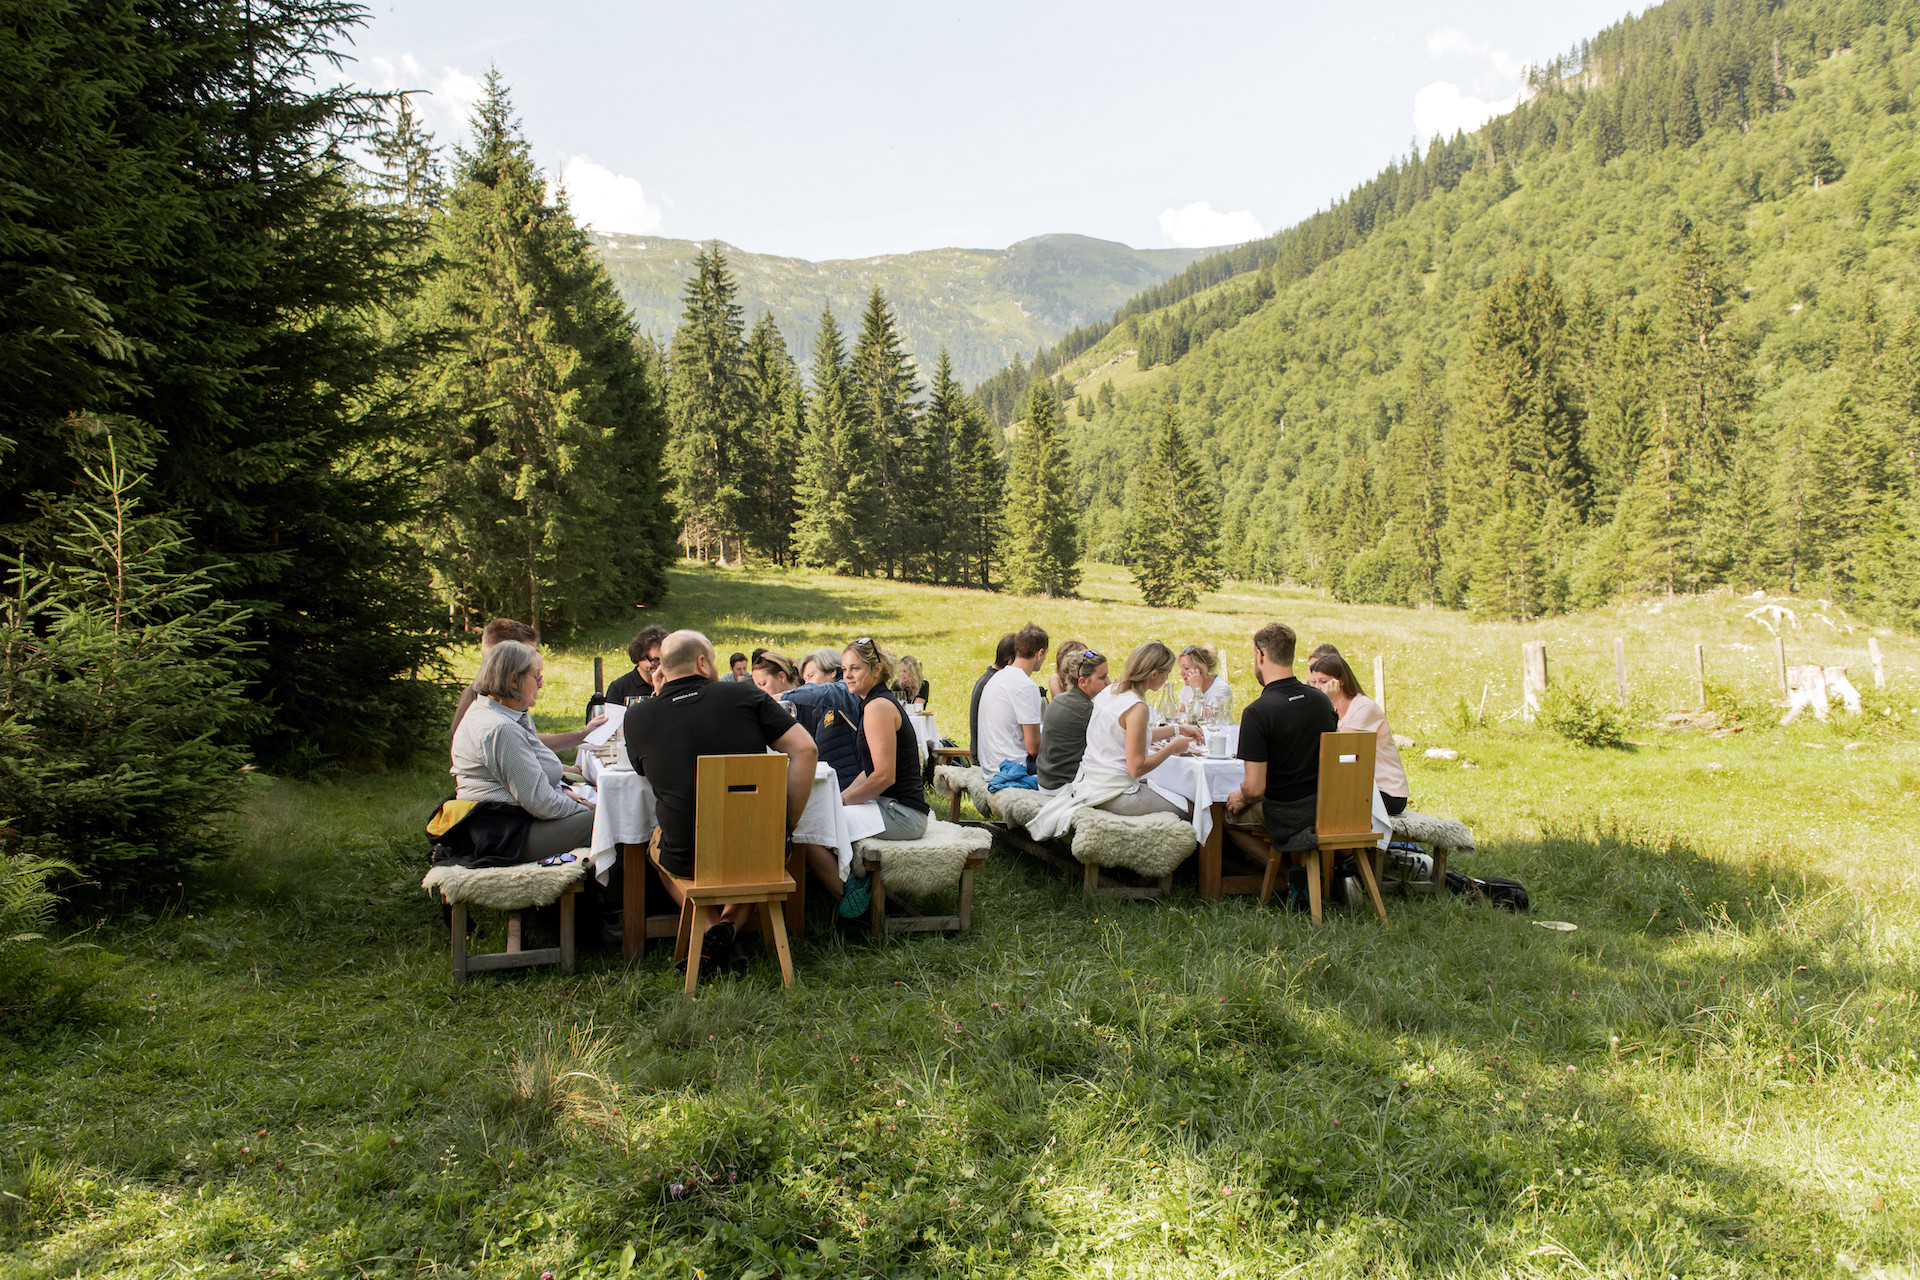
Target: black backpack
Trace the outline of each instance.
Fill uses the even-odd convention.
[[[1472,878],[1450,869],[1446,874],[1447,886],[1451,893],[1475,895],[1513,911],[1530,910],[1530,899],[1527,889],[1518,881],[1503,877]]]

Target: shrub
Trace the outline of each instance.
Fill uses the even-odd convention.
[[[1575,745],[1592,748],[1620,746],[1632,722],[1628,712],[1588,683],[1577,678],[1563,678],[1550,686],[1539,705],[1536,723]]]
[[[108,958],[86,944],[60,945],[49,936],[60,899],[50,882],[73,871],[69,864],[29,854],[14,854],[0,859],[0,1026],[12,1031],[29,1022],[70,1011],[103,976]]]
[[[92,454],[71,494],[45,501],[27,550],[6,563],[5,599],[0,601],[0,788],[9,820],[0,831],[0,855],[59,859],[111,892],[138,891],[174,878],[218,853],[226,841],[213,820],[237,801],[245,756],[232,740],[250,713],[237,677],[243,653],[240,612],[213,599],[205,571],[178,568],[185,551],[177,523],[140,510],[139,441],[131,426],[90,422],[78,443]]]

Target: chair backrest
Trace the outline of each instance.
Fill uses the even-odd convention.
[[[765,883],[785,876],[787,755],[776,753],[702,756],[697,760],[694,880],[700,885]]]
[[[1332,732],[1321,735],[1315,829],[1322,837],[1370,832],[1377,735],[1372,732]]]

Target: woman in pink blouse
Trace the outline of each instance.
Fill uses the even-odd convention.
[[[1328,644],[1315,649],[1309,660],[1309,673],[1306,682],[1326,693],[1339,717],[1338,728],[1344,732],[1376,732],[1377,739],[1375,781],[1389,815],[1398,815],[1406,809],[1409,797],[1409,786],[1403,763],[1393,741],[1383,708],[1375,701],[1364,694],[1354,674],[1337,649]]]

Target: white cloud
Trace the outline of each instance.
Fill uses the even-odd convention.
[[[1267,231],[1248,210],[1222,212],[1214,210],[1208,201],[1198,201],[1177,209],[1167,208],[1158,217],[1162,237],[1168,244],[1179,247],[1207,247],[1238,244],[1265,236]]]
[[[1471,78],[1467,89],[1452,81],[1433,81],[1416,92],[1413,105],[1413,117],[1417,135],[1425,142],[1436,135],[1451,136],[1456,130],[1469,131],[1517,106],[1524,91],[1528,63],[1507,50],[1493,48],[1489,42],[1475,40],[1459,27],[1446,27],[1427,33],[1426,50],[1433,60],[1462,59],[1483,64],[1485,70]],[[1503,88],[1513,90],[1505,96],[1499,96]]]
[[[598,231],[612,233],[649,234],[659,231],[662,224],[661,208],[647,200],[641,182],[613,172],[583,154],[567,158],[560,176],[576,219],[583,224],[590,224]]]
[[[1437,135],[1450,138],[1456,131],[1470,132],[1488,120],[1512,110],[1518,104],[1519,92],[1504,99],[1488,101],[1466,94],[1452,82],[1433,82],[1416,92],[1413,107],[1413,117],[1417,135],[1425,142]]]
[[[1492,48],[1490,43],[1472,40],[1461,28],[1447,27],[1429,33],[1426,39],[1427,52],[1431,58],[1462,57],[1488,61],[1495,73],[1505,79],[1513,79],[1519,77],[1527,64],[1506,50]]]
[[[465,133],[474,107],[483,95],[484,87],[480,78],[456,68],[443,66],[437,74],[428,73],[414,55],[407,53],[396,59],[383,56],[370,57],[365,62],[369,87],[381,91],[422,91],[413,101],[415,109],[425,116],[431,128],[442,137]]]

